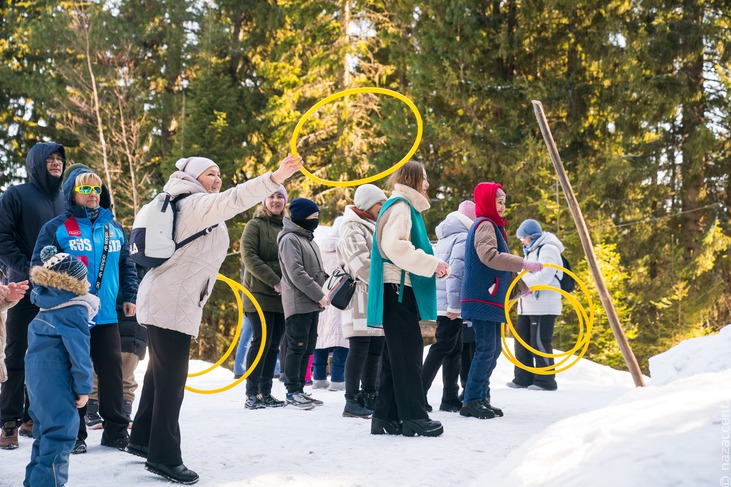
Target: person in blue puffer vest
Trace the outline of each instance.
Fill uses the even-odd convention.
[[[74,447],[78,429],[79,415],[76,409],[85,405],[92,387],[92,367],[89,351],[89,328],[99,308],[99,298],[88,293],[87,268],[80,260],[66,253],[58,253],[55,247],[49,246],[41,252],[43,266],[32,267],[29,274],[34,285],[30,300],[41,309],[28,328],[28,348],[25,358],[26,381],[28,393],[31,399],[30,415],[33,420],[33,446],[23,485],[29,487],[62,486],[67,482],[69,455]]]
[[[510,253],[506,230],[507,221],[503,216],[506,210],[506,194],[499,183],[483,182],[476,186],[474,193],[476,219],[469,231],[465,247],[465,272],[462,284],[462,318],[471,321],[475,332],[476,348],[464,390],[464,403],[460,411],[462,416],[486,419],[503,416],[503,411],[493,406],[490,399],[490,377],[497,363],[501,350],[501,324],[506,321],[504,301],[514,273],[526,269],[533,273],[542,270],[543,266],[540,262],[530,261]],[[518,283],[518,295],[531,292],[521,279]]]
[[[32,262],[37,265],[40,261],[40,252],[46,245],[52,245],[69,254],[79,258],[87,267],[91,293],[100,298],[101,306],[91,331],[91,356],[99,383],[99,409],[104,422],[104,431],[101,441],[101,445],[124,450],[128,442],[128,421],[123,412],[123,389],[121,347],[116,308],[117,292],[123,293],[123,308],[127,317],[136,314],[137,277],[134,264],[129,257],[129,248],[125,233],[111,211],[109,193],[99,177],[88,168],[81,167],[70,172],[63,185],[66,209],[64,214],[53,219],[42,228],[35,247]],[[83,420],[87,408],[82,408],[78,440],[73,453],[85,453],[86,426]]]

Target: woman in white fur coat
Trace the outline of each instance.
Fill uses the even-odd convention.
[[[5,323],[7,310],[14,306],[19,300],[23,298],[29,287],[27,280],[17,283],[11,283],[6,286],[0,283],[0,383],[7,381],[7,371],[5,363],[6,328]]]

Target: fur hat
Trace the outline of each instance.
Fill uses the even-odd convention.
[[[536,220],[532,219],[527,219],[522,222],[517,230],[516,234],[518,238],[530,237],[534,241],[541,237],[542,233],[542,229],[540,225]]]
[[[359,209],[366,212],[376,204],[387,200],[385,193],[377,186],[370,184],[363,184],[356,189],[354,197],[354,205]]]
[[[213,166],[219,167],[215,162],[207,158],[199,157],[190,157],[177,160],[175,165],[179,170],[184,172],[196,179],[207,169]]]
[[[292,220],[299,219],[305,219],[314,213],[319,212],[319,208],[316,203],[308,199],[304,198],[297,198],[291,202],[289,208]]]
[[[78,295],[82,295],[88,293],[89,287],[89,283],[87,279],[88,269],[81,260],[67,253],[58,253],[57,248],[53,246],[46,246],[41,251],[41,259],[44,263],[43,266],[34,266],[31,270],[31,278],[35,284],[59,289],[72,292]]]

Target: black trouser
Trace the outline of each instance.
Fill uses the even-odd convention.
[[[144,379],[139,408],[135,417],[129,443],[139,446],[149,447],[148,462],[159,463],[169,465],[178,465],[182,463],[179,417],[184,395],[185,382],[187,378],[191,336],[177,331],[147,325],[149,358],[148,366]]]
[[[464,390],[476,347],[476,343],[474,342],[463,342],[462,348],[460,370],[460,384]]]
[[[247,378],[246,389],[246,396],[260,394],[270,394],[272,389],[272,382],[280,345],[285,328],[284,314],[276,312],[264,312],[266,323],[266,336],[263,353],[259,362],[256,367]],[[247,357],[247,369],[250,368],[261,347],[262,339],[262,333],[261,320],[258,313],[245,313],[250,321],[252,329],[252,338]]]
[[[402,303],[398,302],[399,297],[398,292],[399,286],[395,284],[384,284],[383,328],[386,342],[381,358],[378,392],[374,417],[384,420],[411,420],[428,418],[425,408],[425,397],[421,377],[423,350],[423,341],[419,324],[418,308],[412,287],[404,286]]]
[[[25,366],[24,359],[28,344],[28,326],[38,313],[39,308],[30,302],[30,291],[14,307],[8,310],[6,325],[6,346],[5,350],[6,356],[5,361],[8,377],[7,381],[2,384],[0,392],[0,419],[2,423],[9,421],[20,421],[25,422],[31,419],[28,412],[29,401],[25,387]]]
[[[549,354],[553,353],[552,342],[556,316],[552,315],[519,315],[515,330],[524,341],[537,350]],[[534,374],[516,366],[514,372],[514,382],[519,385],[528,386],[533,384],[551,389],[556,385],[555,374],[547,375]],[[521,364],[531,367],[545,367],[554,364],[554,359],[539,356],[529,351],[515,339],[515,357]]]
[[[375,393],[377,385],[378,371],[379,364],[385,341],[385,337],[381,336],[357,336],[349,338],[349,350],[345,365],[345,397],[353,400],[359,392],[362,384],[362,388],[365,393]]]
[[[122,411],[123,397],[123,384],[122,369],[121,344],[118,323],[94,326],[90,331],[90,352],[92,361],[98,380],[99,413],[103,419],[103,438],[111,442],[127,435],[128,421]],[[85,440],[87,436],[86,425],[84,419],[87,410],[86,406],[79,409],[80,421],[77,438]]]
[[[452,320],[445,316],[439,316],[437,320],[436,337],[436,343],[432,344],[423,365],[422,374],[422,381],[425,394],[429,390],[440,367],[443,367],[443,387],[442,402],[454,401],[458,400],[459,387],[458,382],[459,378],[462,347],[462,327],[463,321],[460,317]]]
[[[306,374],[310,356],[314,352],[317,339],[317,332],[319,312],[301,314],[295,314],[285,320],[285,335],[287,342],[287,352],[285,363],[285,383],[288,393],[303,392]]]

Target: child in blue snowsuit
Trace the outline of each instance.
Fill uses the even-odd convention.
[[[32,267],[30,275],[34,285],[30,300],[41,309],[28,328],[28,347],[25,359],[27,391],[31,399],[30,415],[34,422],[33,430],[34,440],[30,462],[26,468],[24,487],[64,486],[68,479],[68,463],[69,455],[74,446],[79,426],[79,417],[77,409],[84,406],[92,389],[92,366],[90,356],[90,325],[99,308],[99,298],[88,293],[87,268],[80,260],[66,253],[57,253],[56,247],[48,246],[40,253],[44,265]]]

